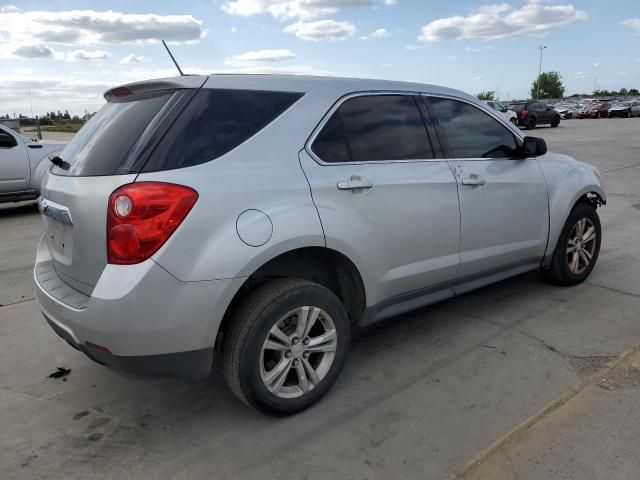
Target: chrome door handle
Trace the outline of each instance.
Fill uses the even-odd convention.
[[[462,179],[462,183],[463,185],[472,186],[479,186],[484,185],[486,184],[486,180],[482,177],[478,175],[474,174],[471,174],[470,177]]]
[[[349,180],[345,181],[341,181],[337,183],[337,188],[340,190],[360,190],[369,189],[373,187],[373,183],[365,179],[356,176],[352,176]]]

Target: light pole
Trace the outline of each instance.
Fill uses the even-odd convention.
[[[537,81],[538,85],[537,94],[537,98],[539,101],[540,93],[540,80],[542,65],[542,60],[543,50],[547,49],[547,46],[540,45],[539,48],[540,52],[539,69],[539,73]]]

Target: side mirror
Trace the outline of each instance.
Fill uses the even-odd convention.
[[[0,148],[11,148],[17,146],[17,142],[13,136],[5,132],[0,132]]]
[[[545,140],[541,138],[532,137],[526,136],[523,141],[522,151],[524,157],[534,157],[541,156],[547,153],[547,148]]]

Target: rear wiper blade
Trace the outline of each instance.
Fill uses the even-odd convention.
[[[71,165],[60,157],[56,155],[57,156],[53,156],[49,157],[49,160],[55,165],[64,170],[68,170],[69,169]]]

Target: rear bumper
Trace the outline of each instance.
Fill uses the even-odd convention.
[[[211,372],[213,353],[213,348],[204,349],[192,351],[153,355],[133,356],[120,356],[86,345],[76,343],[74,338],[69,331],[44,314],[44,318],[54,331],[74,348],[83,352],[91,359],[100,364],[106,366],[110,369],[123,375],[138,378],[144,378],[167,377],[200,378],[208,376]]]
[[[82,301],[67,292],[62,297],[59,293],[60,289],[69,289],[68,284],[61,285],[58,277],[51,280],[51,271],[43,280],[42,265],[52,261],[45,242],[41,241],[38,247],[34,276],[37,298],[47,321],[62,338],[94,360],[122,373],[138,376],[169,376],[202,377],[210,372],[214,345],[220,322],[229,303],[244,279],[217,280],[198,282],[180,282],[152,260],[129,266],[107,265],[92,293]],[[100,349],[89,346],[98,345]]]

